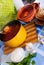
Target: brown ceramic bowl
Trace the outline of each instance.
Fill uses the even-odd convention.
[[[23,21],[23,22],[27,22],[31,21],[34,17],[36,13],[36,10],[33,5],[29,4],[26,5],[19,10],[17,15],[18,15],[17,19]]]

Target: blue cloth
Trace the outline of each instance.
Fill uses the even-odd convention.
[[[37,53],[36,59],[35,57],[34,59],[36,63],[36,65],[44,65],[44,57],[43,57],[39,54]],[[37,24],[36,28],[37,26],[37,33],[42,35],[41,30],[44,26],[38,26]],[[44,45],[40,45],[39,48],[44,51]]]
[[[37,54],[36,58],[32,59],[35,60],[36,64],[34,65],[44,65],[44,57],[41,56],[41,55],[37,53]],[[40,47],[38,47],[44,51],[44,45],[40,45]]]

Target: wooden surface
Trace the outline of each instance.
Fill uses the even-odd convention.
[[[27,36],[25,41],[24,41],[22,45],[18,46],[20,47],[24,47],[26,44],[26,43],[30,42],[34,43],[38,41],[38,36],[37,36],[35,24],[32,22],[30,23],[29,23],[25,25],[24,24],[24,28],[25,28],[27,32]],[[4,48],[4,54],[8,54],[12,52],[15,48],[11,48],[5,45]]]

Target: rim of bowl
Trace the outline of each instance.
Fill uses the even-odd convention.
[[[33,14],[34,10],[34,6],[30,4],[26,4],[25,6],[20,9],[19,10],[17,16],[18,14],[18,20],[21,20],[22,22],[22,18],[20,18],[20,14],[21,15],[23,10],[24,10],[24,7],[26,10],[26,6],[31,6],[32,8],[33,9],[29,11],[32,11],[30,15],[29,13],[29,16],[26,16],[26,18],[31,16]],[[19,13],[20,11],[21,13]],[[23,19],[25,19],[24,17]]]
[[[20,28],[21,28],[21,23],[18,20],[11,21],[8,23],[3,27],[3,31],[6,26],[13,26],[15,24],[16,27],[16,24],[18,24],[19,28],[17,27],[17,32],[15,33],[14,29],[13,32],[11,33],[12,36],[9,38],[10,35],[9,35],[11,31],[9,33],[8,32],[6,34],[4,34],[4,41],[8,41],[8,40],[11,40],[13,37],[15,37],[18,33],[20,31]],[[6,36],[8,36],[6,37]],[[14,28],[15,29],[15,28]],[[15,34],[14,33],[15,33]],[[14,35],[13,34],[14,34]]]

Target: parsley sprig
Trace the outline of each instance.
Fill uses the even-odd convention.
[[[32,54],[28,54],[22,61],[17,63],[11,62],[6,62],[10,65],[31,65],[29,64],[34,65],[35,65],[35,61],[31,59],[35,57],[36,57],[36,53]]]

